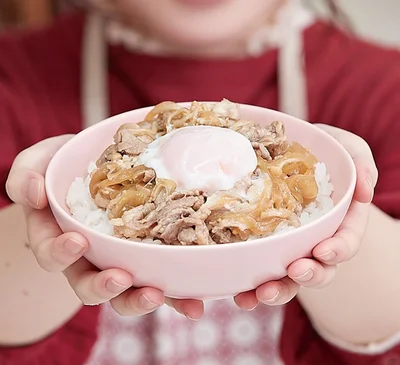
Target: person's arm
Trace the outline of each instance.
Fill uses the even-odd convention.
[[[118,268],[100,271],[83,257],[89,246],[87,240],[79,234],[74,232],[62,233],[49,209],[44,187],[44,177],[47,166],[52,156],[72,135],[67,135],[46,139],[18,153],[17,138],[14,134],[17,113],[12,108],[13,103],[7,104],[1,97],[1,82],[0,84],[0,124],[3,152],[0,156],[0,208],[8,203],[4,184],[11,200],[19,205],[13,205],[0,211],[0,226],[1,230],[0,247],[0,291],[0,346],[32,343],[55,331],[72,316],[80,306],[77,296],[81,303],[91,306],[109,302],[120,315],[135,316],[147,314],[164,304],[165,299],[161,290],[146,287],[137,289],[132,287],[132,275]],[[203,313],[203,303],[197,301],[168,299],[168,304],[184,315],[191,318],[200,318]],[[68,283],[63,278],[61,272],[66,276]],[[29,297],[22,303],[24,296]]]
[[[375,206],[371,205],[370,222],[358,254],[350,262],[339,265],[337,275],[332,284],[324,289],[301,289],[297,300],[291,301],[286,307],[280,345],[282,357],[286,365],[304,365],[315,364],[334,365],[343,364],[376,365],[397,364],[400,358],[399,282],[397,278],[399,273],[398,261],[399,257],[399,222],[389,217]]]
[[[22,345],[35,342],[45,337],[60,327],[74,315],[82,305],[68,284],[64,276],[60,273],[49,273],[39,267],[29,247],[26,235],[25,219],[22,207],[13,204],[0,210],[0,335],[0,346],[7,346]]]
[[[132,288],[132,276],[119,268],[100,271],[83,257],[89,246],[87,240],[79,234],[74,232],[62,233],[49,209],[44,187],[44,175],[49,161],[54,154],[71,136],[67,135],[52,138],[42,141],[19,153],[12,165],[6,184],[6,189],[10,198],[19,205],[4,210],[0,215],[0,224],[5,228],[0,242],[7,258],[18,275],[10,275],[11,282],[0,280],[2,294],[1,299],[5,305],[0,306],[0,323],[4,323],[0,331],[4,335],[3,346],[37,341],[53,331],[68,320],[79,307],[76,296],[86,305],[97,305],[110,301],[115,310],[121,314],[135,316],[150,313],[164,303],[164,297],[161,291],[153,288]],[[27,316],[35,317],[30,320],[31,332],[20,331],[21,321],[18,304],[21,300],[14,288],[26,289],[21,283],[29,277],[34,303],[28,303],[33,307],[23,306]],[[203,309],[201,302],[172,300],[171,304],[184,314],[189,311],[193,319],[202,315]],[[21,238],[24,244],[27,243],[31,253],[30,265],[26,265],[28,260],[25,252],[12,245],[21,246]],[[70,290],[61,276],[62,271],[74,291]],[[10,308],[15,308],[15,316],[10,316]],[[39,265],[35,265],[31,260],[35,257]],[[60,308],[51,309],[59,304],[64,299]],[[43,269],[54,274],[39,272]],[[48,317],[45,322],[40,314]],[[42,306],[50,311],[46,312],[42,311]],[[0,201],[6,198],[0,195]],[[53,310],[54,316],[50,315]],[[12,330],[14,334],[11,339]]]
[[[400,114],[400,82],[398,87],[394,88],[390,98],[378,109],[384,119],[376,119],[376,123],[381,123],[381,129],[382,138],[378,139],[378,146],[372,146],[379,171],[379,181],[376,187],[374,202],[368,211],[361,204],[355,213],[351,225],[345,228],[351,239],[345,241],[349,249],[348,262],[340,263],[335,277],[330,285],[318,290],[303,288],[298,297],[317,331],[331,342],[344,346],[354,346],[355,350],[362,350],[363,346],[382,343],[395,337],[400,343],[400,221],[396,218],[400,217],[400,126],[396,119]],[[357,155],[355,144],[350,139],[342,138],[334,128],[331,132],[349,150]],[[330,263],[336,263],[334,258]],[[360,165],[368,165],[361,162]],[[365,216],[369,213],[369,219]],[[387,125],[388,129],[382,128]],[[363,159],[359,156],[355,158]]]
[[[318,283],[296,281],[302,285],[298,298],[317,332],[329,342],[348,350],[361,353],[370,354],[381,351],[386,351],[400,342],[400,221],[395,218],[400,217],[400,145],[399,141],[400,125],[389,123],[391,135],[386,133],[384,128],[381,132],[385,138],[376,140],[386,142],[377,148],[373,148],[380,176],[375,191],[374,204],[353,203],[344,222],[334,237],[319,244],[313,251],[314,257],[328,266],[338,264],[336,274],[330,284],[324,288],[318,288]],[[350,153],[355,161],[359,175],[368,170],[372,176],[373,166],[368,161],[370,153],[348,133],[331,127],[323,127],[342,143]],[[317,261],[306,263],[315,266],[315,276],[323,278],[321,268]],[[322,257],[322,252],[337,252],[336,258]],[[393,100],[400,100],[400,87],[397,94],[392,94]],[[383,115],[390,115],[383,104],[380,109]],[[293,269],[289,266],[289,276],[294,279]],[[392,104],[389,99],[390,110],[399,103]],[[357,188],[362,185],[358,176]]]
[[[400,125],[390,123],[391,134],[382,133],[385,144],[375,149],[376,161],[381,176],[375,190],[374,204],[361,204],[360,201],[366,201],[368,183],[364,182],[365,176],[372,176],[372,187],[375,181],[374,165],[368,148],[351,134],[328,126],[324,127],[346,147],[355,161],[358,172],[356,195],[357,200],[352,205],[343,223],[333,238],[320,243],[313,251],[313,255],[320,261],[303,259],[290,265],[288,272],[293,281],[297,281],[302,287],[297,299],[290,302],[286,307],[281,342],[281,355],[287,365],[318,364],[322,363],[328,365],[349,364],[372,365],[398,363],[400,356],[400,325],[399,264],[400,222],[395,218],[400,217],[400,144],[398,140],[400,133]],[[310,266],[314,271],[314,275],[300,280],[294,276],[296,265],[299,272],[305,272]],[[337,257],[321,259],[322,252],[337,252]],[[333,277],[333,282],[322,290],[319,285],[326,285]],[[289,297],[295,293],[295,286],[293,291],[288,290]],[[364,193],[360,195],[360,189],[364,184]],[[333,269],[335,264],[338,264],[335,276]],[[389,115],[382,106],[383,115]],[[322,260],[328,266],[322,265]]]
[[[59,327],[78,311],[81,305],[75,294],[67,284],[64,276],[60,273],[53,274],[43,271],[37,263],[29,247],[26,232],[25,219],[22,207],[10,203],[6,195],[5,188],[6,179],[13,160],[21,148],[24,138],[19,134],[22,129],[18,127],[19,119],[18,105],[23,102],[23,97],[17,98],[10,88],[0,81],[0,143],[1,147],[0,162],[0,345],[19,345],[34,342],[44,337]]]
[[[62,235],[48,207],[44,189],[44,173],[50,158],[71,136],[61,136],[35,145],[27,150],[20,152],[29,142],[29,134],[24,134],[27,128],[36,128],[26,123],[27,118],[25,109],[21,107],[25,102],[26,90],[20,93],[0,79],[0,143],[1,147],[0,160],[0,364],[4,348],[35,343],[56,332],[76,314],[82,304],[98,304],[108,301],[123,292],[126,288],[108,288],[106,283],[111,275],[118,280],[128,278],[127,288],[131,285],[131,276],[121,270],[109,270],[99,274],[89,264],[85,265],[73,264],[78,261],[82,264],[85,260],[81,258],[88,247],[85,239],[74,233]],[[125,297],[132,295],[124,303],[124,297],[119,300],[119,308],[131,315],[143,314],[152,311],[141,307],[138,301],[143,292],[156,296],[158,300],[163,301],[162,293],[151,289],[127,291]],[[80,252],[71,252],[65,244],[67,238],[72,238],[83,246]],[[33,189],[29,194],[27,189],[29,181],[36,181],[38,189]],[[61,272],[66,270],[68,279],[73,283],[74,291]],[[6,184],[9,195],[19,204],[11,204],[6,192]],[[33,96],[29,94],[29,103],[31,106]],[[76,296],[78,291],[80,300]]]
[[[318,290],[303,288],[299,294],[299,299],[318,332],[329,339],[341,341],[345,343],[357,345],[366,345],[383,341],[400,332],[400,223],[384,213],[375,206],[371,206],[369,223],[359,252],[351,261],[341,264],[333,281],[328,287]]]

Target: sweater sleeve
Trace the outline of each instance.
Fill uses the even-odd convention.
[[[88,358],[97,339],[97,333],[96,329],[99,315],[100,307],[83,307],[72,319],[54,333],[42,340],[31,345],[16,347],[0,347],[0,365],[83,365]]]
[[[1,135],[0,140],[1,144],[0,165],[0,209],[10,203],[6,193],[5,185],[12,162],[18,152],[18,144],[16,141],[16,137],[18,133],[16,124],[14,122],[12,100],[11,94],[4,85],[0,80],[0,125]]]
[[[400,57],[400,53],[382,49],[359,42],[336,40],[337,44],[332,53],[327,55],[327,63],[320,62],[321,72],[326,72],[328,64],[336,68],[330,78],[329,88],[317,95],[315,89],[312,93],[316,98],[320,97],[321,101],[329,99],[329,107],[321,108],[319,113],[314,113],[313,119],[337,126],[355,133],[365,139],[372,149],[379,172],[379,181],[375,191],[374,204],[393,218],[400,219]],[[382,342],[356,346],[346,343],[325,333],[312,325],[297,300],[287,304],[281,340],[281,352],[285,365],[390,365],[400,364],[400,332]],[[314,105],[314,111],[319,107]]]
[[[48,27],[34,31],[8,34],[0,34],[0,169],[0,208],[9,204],[4,185],[10,168],[14,159],[19,152],[35,143],[46,138],[62,134],[78,132],[81,128],[80,102],[80,55],[84,18],[80,13],[73,13],[58,20]]]
[[[297,300],[293,300],[286,308],[281,340],[280,345],[281,352],[285,365],[374,365],[400,365],[400,339],[398,334],[384,343],[364,349],[350,349],[350,346],[344,345],[343,347],[339,346],[335,340],[324,339],[312,326],[306,314]]]

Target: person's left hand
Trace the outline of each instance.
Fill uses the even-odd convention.
[[[298,292],[301,286],[318,288],[325,286],[331,282],[335,274],[336,265],[347,261],[354,257],[360,247],[368,221],[369,209],[368,205],[372,200],[376,183],[378,178],[378,174],[372,153],[367,143],[361,138],[349,132],[331,126],[318,124],[317,126],[331,135],[345,147],[353,159],[357,172],[357,182],[352,204],[343,222],[333,237],[319,243],[312,252],[313,259],[303,258],[292,263],[288,268],[288,275],[281,280],[268,282],[260,286],[256,290],[240,294],[235,297],[235,302],[240,308],[248,310],[254,309],[259,302],[269,305],[281,305],[290,301]]]

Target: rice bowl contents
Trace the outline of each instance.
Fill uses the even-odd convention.
[[[124,124],[116,132],[113,144],[106,149],[96,162],[90,165],[86,178],[79,177],[71,184],[66,200],[72,216],[85,225],[103,233],[126,239],[172,245],[208,245],[230,243],[249,240],[276,234],[299,227],[318,218],[333,208],[331,196],[333,189],[326,167],[308,150],[296,142],[288,142],[283,124],[277,121],[263,127],[254,122],[239,119],[240,106],[223,99],[220,103],[203,103],[193,102],[190,107],[182,107],[172,102],[164,102],[154,107],[142,122]]]

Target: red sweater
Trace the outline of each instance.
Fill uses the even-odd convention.
[[[392,216],[400,218],[400,70],[400,53],[376,47],[352,38],[320,22],[306,30],[304,37],[308,85],[309,115],[310,121],[327,123],[354,132],[367,140],[373,150],[380,173],[380,180],[376,191],[375,204]],[[16,154],[33,143],[50,136],[78,132],[82,125],[80,105],[80,54],[84,16],[80,14],[73,14],[57,21],[51,28],[32,33],[0,36],[0,128],[1,132],[0,177],[0,207],[8,204],[4,186],[8,171]],[[277,51],[268,51],[259,58],[233,61],[210,60],[204,61],[182,60],[133,54],[120,47],[110,47],[109,81],[111,113],[114,114],[166,100],[218,100],[225,97],[233,101],[278,109],[277,74]],[[345,365],[400,364],[400,346],[380,356],[363,356],[341,351],[323,341],[314,330],[297,301],[293,301],[287,306],[281,340],[282,357],[286,365]],[[82,365],[89,354],[96,339],[96,323],[99,311],[97,307],[87,307],[61,329],[41,342],[24,348],[0,349],[0,365],[52,364],[69,365]]]

